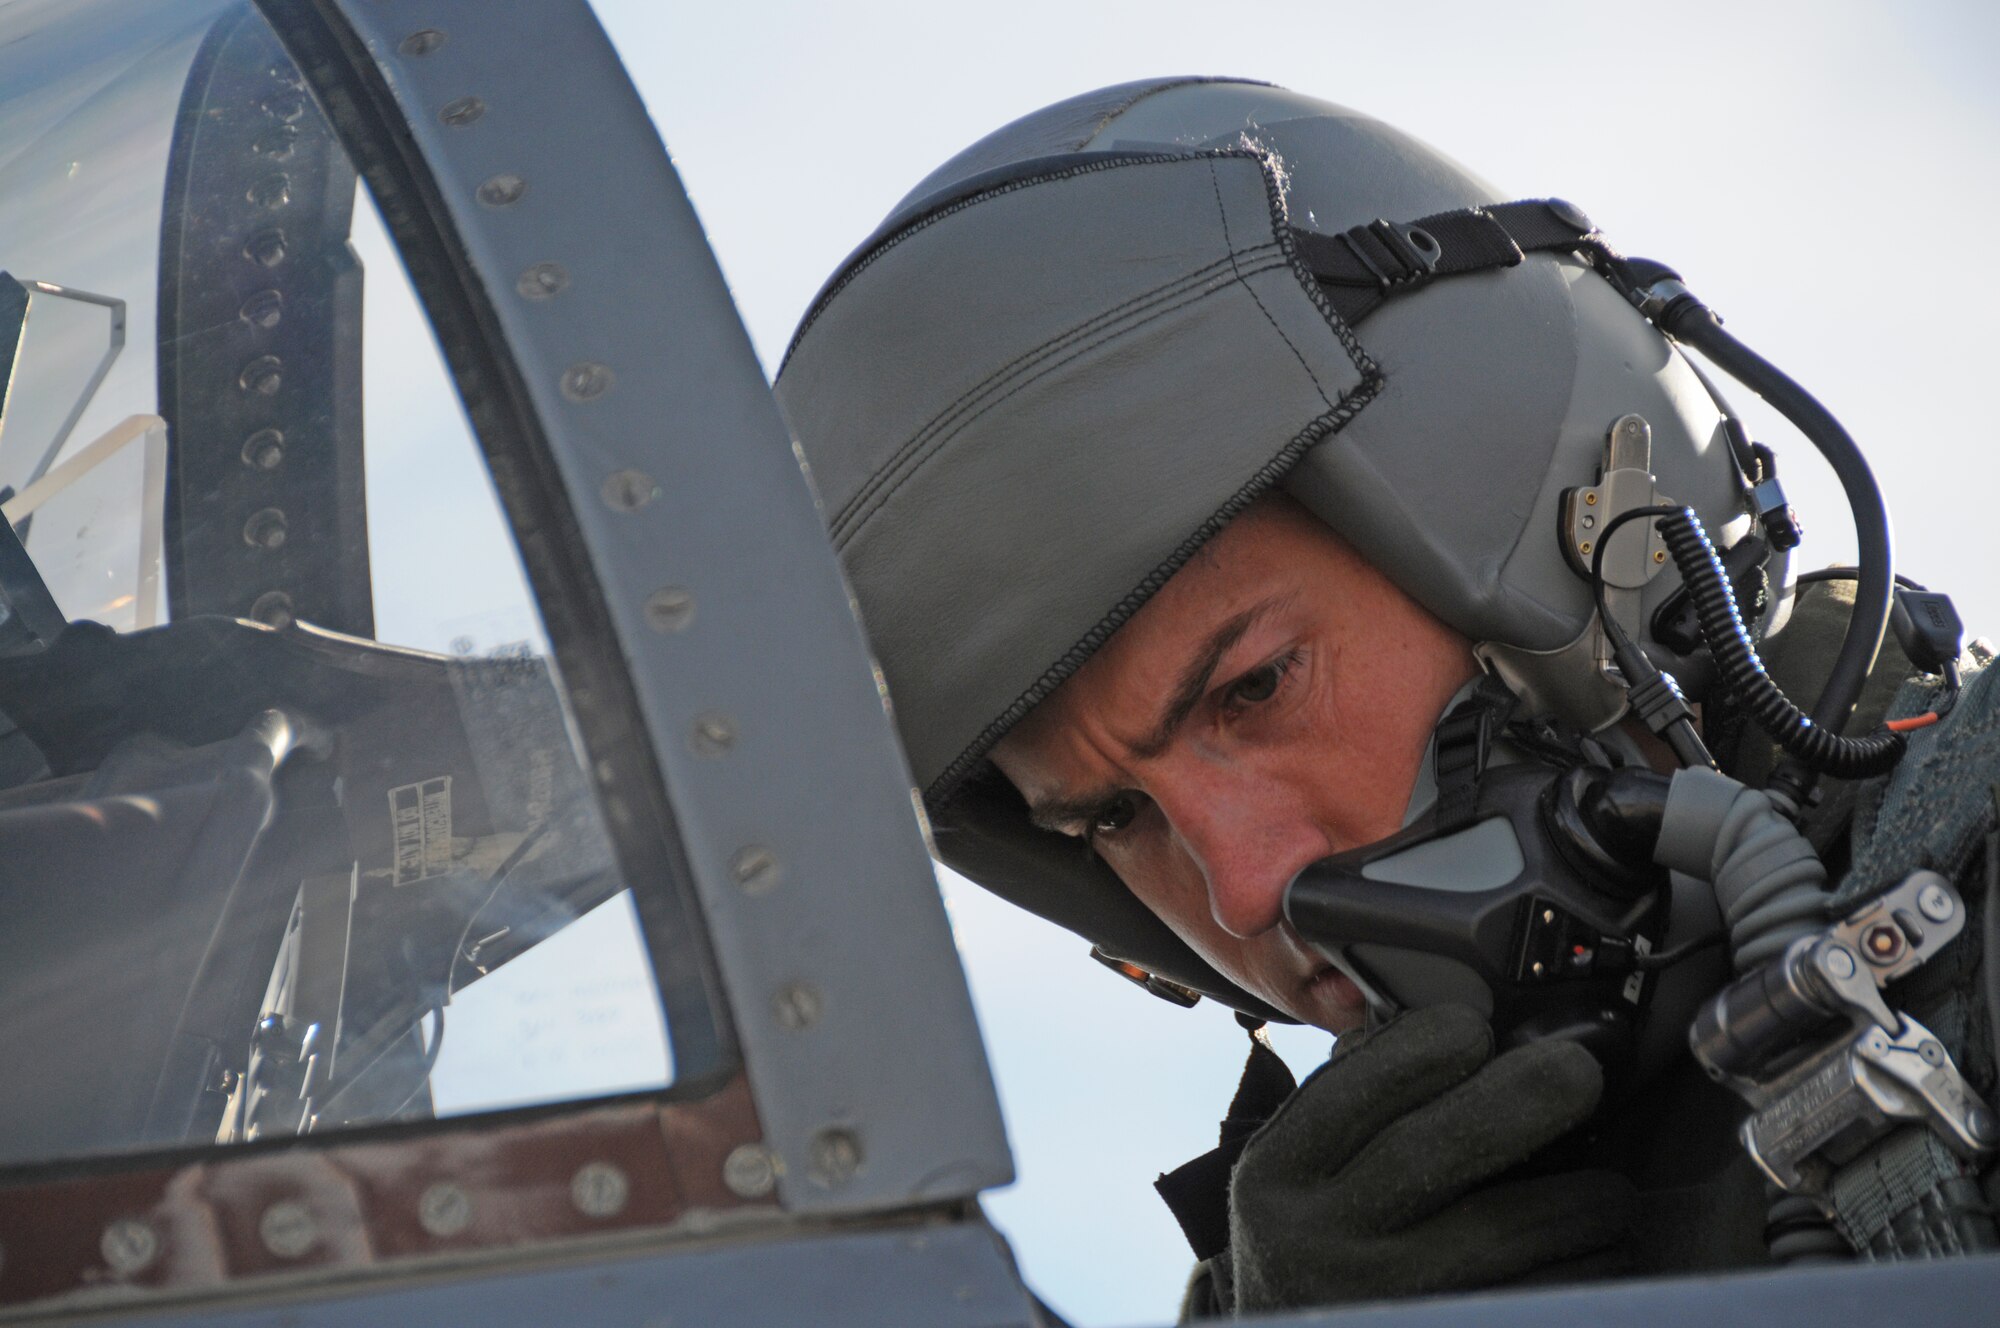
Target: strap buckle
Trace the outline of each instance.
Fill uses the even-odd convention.
[[[1435,277],[1444,250],[1436,237],[1419,225],[1377,219],[1363,226],[1356,226],[1338,236],[1383,292],[1412,290],[1423,286]]]

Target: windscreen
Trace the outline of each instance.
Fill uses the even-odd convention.
[[[676,1077],[675,1027],[710,1017],[684,978],[664,1001],[655,963],[681,939],[643,932],[584,768],[543,619],[454,382],[370,195],[292,62],[250,5],[209,0],[19,0],[0,11],[0,367],[0,878],[0,1164],[285,1135],[666,1087]]]

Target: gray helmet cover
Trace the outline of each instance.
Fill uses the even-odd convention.
[[[1062,102],[1005,127],[932,172],[835,274],[802,321],[777,382],[874,647],[943,861],[987,887],[1150,971],[1267,1018],[1274,1013],[1206,965],[1074,840],[1030,828],[1021,801],[985,758],[1004,731],[1062,682],[1221,526],[1259,494],[1281,485],[1435,615],[1476,643],[1527,662],[1527,693],[1558,698],[1589,682],[1565,653],[1593,618],[1588,585],[1564,562],[1556,532],[1561,490],[1595,481],[1611,422],[1633,412],[1650,422],[1660,492],[1697,508],[1721,545],[1750,526],[1717,403],[1672,345],[1578,258],[1531,255],[1516,267],[1443,279],[1371,313],[1359,337],[1338,318],[1292,249],[1290,226],[1334,235],[1353,226],[1512,200],[1429,147],[1361,114],[1258,83],[1179,79],[1123,85]],[[1671,569],[1644,591],[1647,614],[1673,587]]]

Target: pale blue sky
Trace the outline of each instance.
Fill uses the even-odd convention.
[[[662,5],[655,0],[596,1],[676,159],[767,366],[828,271],[924,173],[966,144],[1022,112],[1089,88],[1161,73],[1229,73],[1265,79],[1353,106],[1420,135],[1519,197],[1562,195],[1582,205],[1624,249],[1674,263],[1744,338],[1822,396],[1870,451],[1896,515],[1902,570],[1953,592],[1973,628],[2000,634],[1992,522],[1976,505],[2000,493],[2000,460],[1985,399],[2000,351],[1979,268],[1989,218],[1999,214],[2000,93],[1988,62],[2000,43],[2000,9],[1977,3],[1424,4],[1120,3]],[[1182,1013],[1127,988],[1085,959],[1083,944],[964,886],[948,890],[1001,1085],[1022,1180],[989,1202],[1034,1284],[1080,1324],[1170,1321],[1188,1257],[1149,1182],[1208,1145],[1240,1064],[1241,1033],[1213,1006]],[[1852,551],[1848,522],[1829,476],[1778,424],[1751,410],[1752,424],[1784,454],[1787,482],[1807,521],[1810,563],[1841,561]],[[1319,1038],[1291,1042],[1301,1061],[1319,1052]]]

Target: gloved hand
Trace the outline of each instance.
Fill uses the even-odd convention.
[[[1493,1035],[1485,1020],[1461,1005],[1411,1011],[1382,1027],[1313,1075],[1249,1141],[1232,1174],[1229,1260],[1234,1306],[1239,1313],[1490,1287],[1612,1246],[1632,1222],[1637,1194],[1622,1174],[1596,1170],[1495,1181],[1498,1176],[1587,1119],[1602,1092],[1602,1072],[1592,1056],[1576,1043],[1550,1040],[1493,1056]]]

